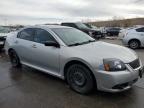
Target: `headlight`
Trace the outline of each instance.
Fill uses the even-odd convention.
[[[118,59],[114,59],[110,58],[111,59],[103,59],[103,62],[105,71],[119,71],[126,70],[126,66],[125,65],[122,61]]]
[[[91,37],[93,34],[93,32],[89,31],[91,32],[88,32]]]

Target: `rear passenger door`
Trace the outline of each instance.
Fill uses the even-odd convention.
[[[32,28],[27,28],[25,29],[24,29],[18,33],[17,37],[14,43],[14,45],[15,43],[14,48],[18,54],[19,58],[20,56],[21,62],[31,64],[31,60],[33,56],[32,47],[33,40],[34,34],[34,29]]]

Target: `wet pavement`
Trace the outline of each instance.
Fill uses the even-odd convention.
[[[43,73],[34,69],[24,66],[21,68],[15,69],[17,68],[12,68],[8,58],[2,51],[0,54],[0,108],[144,108],[144,78],[143,78],[136,83],[133,87],[133,88],[127,91],[120,93],[114,93],[116,94],[102,92],[98,91],[95,91],[88,95],[81,95],[72,91],[67,84],[63,81],[59,79]],[[144,64],[144,49],[138,49],[136,51],[141,59]],[[101,40],[108,42],[116,44],[121,44],[121,42],[117,40]]]

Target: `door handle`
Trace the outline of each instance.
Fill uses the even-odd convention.
[[[32,45],[33,48],[37,48],[35,44]]]

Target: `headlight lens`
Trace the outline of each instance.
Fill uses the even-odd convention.
[[[119,71],[126,70],[126,66],[125,65],[121,60],[117,59],[104,59],[103,62],[105,71]]]
[[[90,36],[94,35],[92,34],[94,33],[90,31],[88,32]]]

